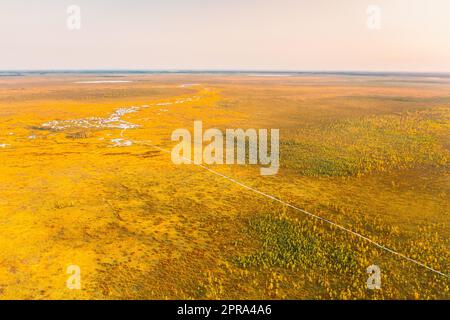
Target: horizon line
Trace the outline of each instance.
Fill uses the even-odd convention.
[[[35,69],[0,69],[0,72],[4,73],[9,72],[87,72],[170,72],[174,73],[191,72],[231,72],[268,73],[369,73],[378,74],[382,73],[409,74],[450,74],[450,71],[419,71],[407,70],[409,71],[401,70],[366,70],[338,69],[318,70],[310,69],[312,70],[303,69],[267,69],[223,68],[156,68],[152,69],[146,68],[72,68],[37,68]]]

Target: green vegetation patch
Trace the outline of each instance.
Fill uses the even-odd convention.
[[[281,161],[284,168],[293,169],[306,176],[359,176],[376,172],[423,167],[449,169],[449,152],[442,138],[445,133],[449,134],[449,121],[446,115],[450,114],[450,108],[438,112],[426,111],[409,114],[335,121],[311,128],[299,130],[281,143]]]
[[[287,218],[279,217],[264,216],[253,219],[249,221],[249,227],[256,237],[261,240],[261,247],[257,252],[246,256],[240,257],[236,259],[238,265],[242,267],[260,267],[264,268],[279,267],[295,270],[314,268],[319,268],[325,271],[347,271],[356,266],[357,262],[353,252],[339,244],[326,241],[322,236],[315,232],[316,229],[311,223],[292,221]]]

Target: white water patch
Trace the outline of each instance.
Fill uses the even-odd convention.
[[[120,147],[131,146],[133,143],[134,142],[130,140],[126,140],[121,138],[117,138],[115,139],[111,139],[111,142],[113,142],[113,146],[111,147]]]
[[[261,74],[255,73],[257,74],[251,73],[247,74],[244,76],[251,77],[292,77],[292,75],[290,74]]]
[[[99,80],[97,81],[78,81],[73,83],[78,84],[94,84],[111,83],[130,83],[134,81],[126,80]]]
[[[10,146],[10,144],[0,144],[0,148],[5,148]]]
[[[147,108],[151,106],[167,106],[177,104],[183,104],[181,103],[196,101],[200,99],[200,97],[196,96],[192,97],[186,98],[180,98],[173,101],[161,102],[156,103],[154,104],[142,106],[143,108]]]
[[[183,84],[178,87],[183,88],[195,86],[199,86],[201,84],[192,83],[192,84],[190,83],[186,83],[188,84]]]
[[[159,102],[161,103],[156,103],[156,106],[164,106],[174,104],[171,102]]]
[[[138,125],[121,119],[121,117],[127,114],[137,112],[141,107],[132,106],[127,108],[119,108],[108,117],[107,118],[95,117],[90,117],[81,119],[67,120],[53,120],[42,124],[42,127],[54,130],[61,130],[77,128],[84,128],[107,129],[127,129],[136,128],[140,126]]]
[[[43,123],[42,127],[49,130],[60,131],[68,129],[78,129],[82,128],[89,129],[121,129],[121,138],[111,139],[110,140],[113,144],[108,147],[125,147],[133,145],[133,140],[127,140],[123,139],[123,132],[128,129],[132,129],[140,127],[140,125],[127,121],[123,120],[122,117],[127,114],[134,113],[141,109],[148,108],[152,106],[166,106],[200,100],[200,96],[195,96],[193,97],[179,98],[173,101],[168,101],[148,104],[139,106],[123,107],[117,109],[106,118],[98,117],[90,117],[78,119],[62,120],[54,120]],[[157,114],[157,115],[161,115],[162,112],[168,112],[168,109],[161,108]],[[29,136],[29,139],[34,139],[36,136]],[[99,138],[100,141],[105,139],[103,138]],[[107,136],[111,136],[111,134],[106,134]]]

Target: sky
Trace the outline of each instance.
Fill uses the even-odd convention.
[[[450,72],[450,0],[218,0],[4,0],[0,0],[0,70],[96,69],[243,70],[344,71],[399,71],[422,72]],[[71,4],[80,7],[80,30],[70,30],[67,25],[69,15],[66,10]],[[373,10],[368,14],[367,9],[371,4],[380,9],[379,29],[368,28],[368,20],[373,21]]]

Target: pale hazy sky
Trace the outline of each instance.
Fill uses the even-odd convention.
[[[275,70],[356,70],[379,71],[431,71],[450,72],[450,0],[160,0],[0,0],[0,70],[22,69],[250,69]],[[81,31],[70,31],[66,25],[67,15],[66,8],[73,3],[81,8]],[[381,28],[378,32],[366,27],[367,16],[366,10],[369,5],[378,5],[381,9]]]

